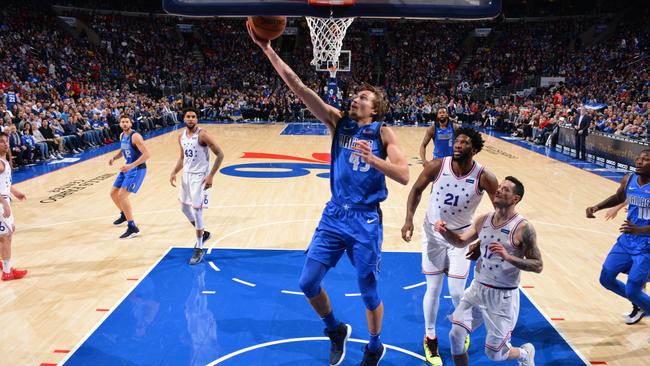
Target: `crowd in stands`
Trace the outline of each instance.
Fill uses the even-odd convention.
[[[171,98],[155,98],[150,94],[141,92],[133,85],[135,80],[130,75],[118,74],[119,66],[112,62],[108,54],[94,47],[85,39],[75,39],[65,33],[56,22],[56,18],[33,9],[9,6],[2,9],[0,20],[0,129],[8,134],[14,163],[18,166],[61,158],[66,154],[75,154],[94,147],[115,142],[120,135],[119,119],[120,115],[128,115],[134,120],[134,128],[143,132],[178,122],[176,112],[180,110],[182,101]]]
[[[582,106],[586,108],[593,119],[589,130],[635,139],[648,140],[650,128],[650,87],[649,60],[650,32],[645,25],[650,19],[647,10],[642,17],[620,24],[615,35],[608,40],[587,48],[574,51],[569,57],[564,57],[557,74],[566,77],[566,82],[559,86],[537,90],[536,94],[510,104],[506,103],[497,108],[488,108],[483,112],[493,116],[493,121],[503,121],[498,127],[530,139],[535,139],[537,130],[542,130],[549,124],[571,124]]]
[[[207,119],[241,121],[298,121],[310,118],[303,105],[284,85],[258,48],[249,40],[242,19],[182,19],[161,15],[135,16],[96,14],[77,10],[67,13],[88,25],[100,39],[95,41],[88,35],[73,38],[50,11],[26,4],[3,7],[0,18],[0,115],[3,131],[11,134],[12,151],[18,165],[51,159],[115,141],[119,135],[119,116],[125,114],[134,118],[136,130],[146,131],[179,122],[177,114],[184,104],[194,103]],[[570,124],[580,106],[589,107],[594,119],[592,130],[639,139],[648,138],[650,95],[649,59],[650,32],[646,26],[650,20],[647,12],[615,22],[610,17],[549,20],[535,23],[503,22],[460,23],[393,20],[378,21],[357,19],[350,29],[343,46],[352,51],[352,71],[337,74],[345,105],[360,83],[379,84],[386,89],[391,104],[385,120],[401,124],[430,123],[438,105],[447,105],[451,115],[463,122],[490,126],[544,144],[558,124]],[[327,73],[316,73],[311,65],[311,44],[305,23],[293,20],[290,25],[298,28],[298,36],[283,37],[274,46],[308,86],[322,93],[328,79]],[[454,86],[465,81],[471,86],[519,85],[525,77],[560,76],[566,79],[562,84],[492,101],[478,100]],[[587,47],[581,44],[579,34],[604,22],[617,28],[610,37]],[[467,47],[468,34],[478,26],[493,28],[494,36]],[[384,27],[383,36],[370,35],[369,28]],[[185,33],[178,27],[179,23],[191,25]]]

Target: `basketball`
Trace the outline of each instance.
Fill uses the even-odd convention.
[[[286,26],[287,21],[286,17],[280,16],[254,16],[252,17],[248,17],[248,22],[251,26],[254,33],[258,38],[265,40],[274,40],[282,35]]]

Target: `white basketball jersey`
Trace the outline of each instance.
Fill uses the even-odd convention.
[[[181,143],[184,155],[183,164],[183,171],[186,173],[201,173],[206,174],[209,170],[209,148],[206,146],[202,146],[199,142],[199,134],[201,129],[197,127],[197,131],[191,136],[187,136],[187,129],[184,130],[181,137]]]
[[[525,219],[517,213],[507,222],[499,226],[495,227],[492,221],[495,213],[492,213],[487,216],[478,234],[481,248],[481,256],[476,263],[475,272],[475,278],[479,282],[489,286],[505,288],[514,288],[518,287],[520,279],[520,271],[519,269],[503,259],[500,255],[490,252],[488,248],[490,244],[494,242],[502,244],[508,253],[512,255],[515,251],[514,240],[514,235],[517,228]]]
[[[432,224],[439,220],[443,220],[447,223],[447,227],[453,230],[468,227],[473,221],[474,213],[480,202],[483,194],[479,187],[479,179],[483,171],[483,167],[475,161],[469,173],[461,177],[457,177],[452,168],[452,157],[444,157],[441,169],[433,184],[427,215],[427,220]]]
[[[0,173],[0,194],[6,198],[10,198],[10,192],[12,181],[11,173],[12,173],[11,165],[4,159],[0,157],[0,162],[4,163],[4,169],[2,173]]]

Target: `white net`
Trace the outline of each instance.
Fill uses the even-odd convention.
[[[338,66],[338,62],[340,55],[344,37],[348,28],[355,18],[328,18],[306,17],[310,31],[313,49],[313,58],[310,64],[315,65],[320,62],[325,62],[334,67],[334,71]]]

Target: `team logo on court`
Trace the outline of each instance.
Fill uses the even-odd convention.
[[[263,162],[240,164],[225,167],[220,170],[221,174],[244,178],[292,178],[307,175],[314,171],[322,171],[315,175],[321,178],[329,178],[330,160],[330,153],[313,153],[311,158],[306,158],[294,156],[269,153],[249,152],[245,152],[241,159],[269,159],[273,162]]]

